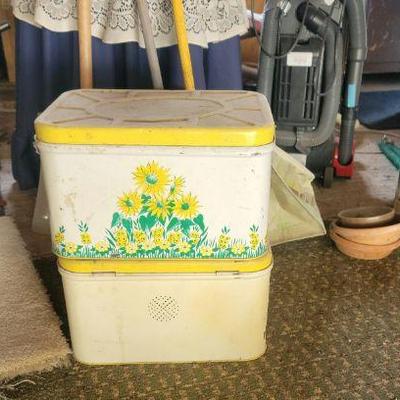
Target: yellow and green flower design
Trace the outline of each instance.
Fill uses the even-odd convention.
[[[214,238],[209,237],[204,215],[200,213],[201,207],[197,196],[184,190],[185,182],[184,178],[180,176],[171,176],[170,171],[156,162],[152,161],[144,165],[140,165],[133,171],[134,187],[119,197],[116,202],[116,210],[112,216],[110,227],[105,230],[105,237],[101,240],[93,243],[87,222],[81,222],[78,226],[80,234],[80,243],[74,243],[66,240],[66,228],[62,225],[54,237],[54,250],[57,255],[65,257],[84,258],[170,258],[213,258],[222,259],[251,258],[259,256],[265,253],[267,249],[266,241],[260,238],[258,231],[258,226],[253,225],[249,229],[248,238],[232,238],[229,227],[222,227],[220,235]]]

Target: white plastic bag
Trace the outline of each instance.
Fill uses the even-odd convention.
[[[324,235],[327,233],[316,202],[314,192],[311,184],[314,179],[314,175],[298,161],[276,146],[272,158],[271,190],[270,199],[269,224],[269,233],[271,245],[275,245],[291,241]]]

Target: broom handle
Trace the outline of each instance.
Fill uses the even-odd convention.
[[[185,88],[187,90],[194,90],[195,88],[194,80],[189,47],[186,28],[185,22],[185,18],[183,6],[183,0],[172,0],[173,11],[174,15],[175,25],[176,32],[181,65]]]
[[[140,22],[141,22],[142,29],[145,45],[150,70],[154,89],[163,89],[163,84],[159,62],[152,29],[150,17],[149,16],[148,7],[145,0],[136,0]]]
[[[77,0],[78,10],[78,21],[79,43],[80,78],[80,82],[81,88],[92,88],[93,86],[92,54],[91,27],[91,0]]]

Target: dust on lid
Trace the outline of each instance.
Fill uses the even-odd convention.
[[[275,130],[273,119],[267,100],[261,93],[242,91],[227,91],[113,90],[91,89],[70,91],[63,94],[36,119],[35,126],[37,137],[41,142],[57,144],[130,145],[179,146],[246,147],[266,145],[273,142]]]

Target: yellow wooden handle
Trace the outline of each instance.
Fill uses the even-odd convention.
[[[187,90],[194,90],[195,88],[192,65],[191,60],[185,22],[185,18],[182,0],[172,0],[173,11],[174,15],[176,33],[177,35],[178,47],[181,65],[185,88]]]

